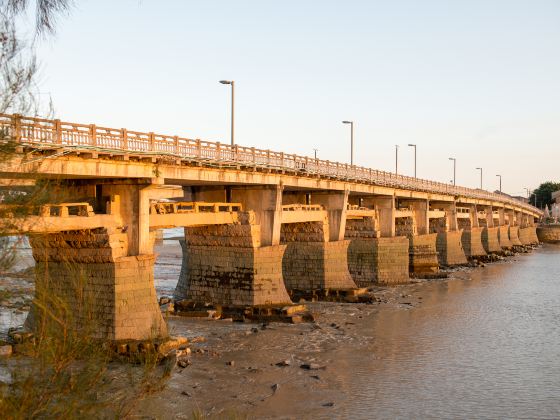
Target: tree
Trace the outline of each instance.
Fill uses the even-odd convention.
[[[535,205],[540,208],[544,208],[546,206],[550,207],[553,202],[552,197],[552,193],[556,191],[560,191],[560,182],[555,182],[549,181],[543,183],[536,189],[532,193],[530,199],[530,203]]]
[[[0,361],[8,367],[12,380],[8,385],[0,381],[0,416],[7,419],[40,418],[122,417],[143,394],[159,390],[168,375],[171,365],[157,366],[158,359],[152,347],[142,355],[142,368],[111,363],[110,346],[102,345],[96,337],[95,323],[86,324],[78,331],[72,327],[76,309],[45,287],[37,287],[33,305],[44,310],[31,339],[24,340],[28,333],[17,333],[18,351],[28,357],[14,359],[8,363]],[[0,113],[16,113],[35,114],[38,106],[35,79],[37,68],[33,42],[26,42],[19,36],[16,24],[33,3],[28,0],[0,0]],[[35,188],[12,195],[0,193],[0,274],[14,259],[14,244],[3,235],[12,234],[17,223],[6,223],[11,218],[24,218],[45,201],[54,202],[65,193],[54,180],[36,182]],[[67,11],[72,4],[72,0],[35,0],[35,36],[48,36],[54,34],[56,18]],[[0,162],[10,162],[16,152],[16,145],[9,132],[0,132]],[[82,296],[84,277],[76,270],[75,275],[76,283],[74,292]],[[87,307],[89,302],[84,298],[79,303]],[[92,310],[91,319],[97,315]]]

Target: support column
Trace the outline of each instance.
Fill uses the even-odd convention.
[[[509,223],[509,238],[514,248],[515,247],[519,247],[523,245],[519,238],[519,225],[517,221],[516,213],[513,209],[508,211]]]
[[[506,250],[511,249],[513,245],[509,237],[509,225],[507,224],[506,217],[505,210],[503,207],[498,209],[499,219],[499,224],[498,235],[499,243],[501,248]]]
[[[486,214],[486,222],[487,226],[483,229],[481,237],[483,246],[485,250],[488,254],[495,253],[501,253],[502,249],[499,243],[498,233],[499,227],[495,227],[494,225],[493,210],[491,206],[484,206],[484,211]]]
[[[285,245],[262,246],[261,240],[262,234],[260,225],[256,224],[256,215],[252,212],[245,212],[239,215],[241,223],[234,225],[218,225],[189,227],[185,227],[185,240],[180,241],[183,251],[183,262],[179,280],[173,296],[178,300],[185,299],[194,302],[232,307],[241,306],[281,306],[292,303],[282,280],[282,260],[286,247]]]
[[[308,292],[321,289],[330,289],[345,290],[357,288],[350,274],[348,267],[348,249],[351,241],[344,239],[348,198],[348,191],[340,192],[318,193],[311,195],[311,204],[322,204],[327,212],[326,218],[321,222],[313,222],[282,224],[281,231],[281,242],[287,246],[282,265],[284,280],[289,291]]]
[[[436,244],[438,253],[438,260],[440,265],[448,266],[466,264],[467,260],[463,248],[461,239],[462,237],[462,230],[458,230],[458,224],[456,204],[454,203],[445,203],[442,205],[445,210],[446,224],[446,229],[438,232]]]
[[[395,218],[396,208],[395,201],[395,197],[381,197],[379,198],[375,198],[371,200],[375,207],[378,211],[379,217],[379,229],[382,237],[396,237]]]
[[[382,238],[376,224],[376,217],[366,217],[359,219],[347,219],[345,238],[351,241],[348,250],[348,262],[350,274],[358,287],[369,287],[376,284],[394,284],[407,283],[409,279],[409,242],[406,237]]]
[[[463,230],[462,233],[461,240],[465,256],[469,259],[486,256],[487,254],[482,244],[482,232],[484,228],[480,227],[476,205],[468,206],[469,210],[469,219],[458,219],[459,227]]]

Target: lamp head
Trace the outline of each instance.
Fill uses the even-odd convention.
[[[231,84],[234,82],[232,81],[224,80],[220,80],[219,83],[229,85],[227,84]]]
[[[346,121],[342,121],[342,123],[347,124],[352,124],[353,122],[354,121],[350,121],[344,120]]]

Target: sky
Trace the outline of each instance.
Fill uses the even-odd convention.
[[[230,89],[217,82],[222,79],[235,80],[235,135],[237,144],[312,156],[316,147],[320,158],[343,162],[350,161],[350,132],[342,120],[355,120],[355,164],[390,171],[395,171],[395,145],[399,145],[399,173],[413,176],[414,154],[409,142],[417,145],[417,176],[446,183],[453,179],[453,164],[448,157],[457,158],[457,185],[479,187],[479,167],[483,168],[483,188],[490,190],[498,189],[497,173],[502,175],[503,191],[518,196],[548,180],[560,181],[560,1],[552,0],[339,1],[321,0],[211,0],[201,1],[77,0],[70,14],[59,19],[56,35],[39,43],[40,91],[53,100],[56,116],[62,120],[224,142],[230,142]]]

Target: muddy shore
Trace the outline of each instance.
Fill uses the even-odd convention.
[[[176,367],[164,390],[139,402],[134,414],[142,418],[174,419],[190,418],[196,413],[221,418],[225,416],[260,418],[323,418],[344,417],[357,409],[348,400],[347,382],[352,380],[352,372],[347,371],[354,353],[365,360],[381,357],[376,348],[378,338],[370,327],[383,315],[412,311],[434,298],[434,284],[469,280],[474,272],[488,268],[462,268],[450,271],[447,279],[417,281],[408,285],[375,288],[374,293],[379,301],[372,304],[323,303],[306,303],[317,319],[315,323],[290,324],[280,323],[261,324],[168,317],[170,334],[205,338],[192,345],[191,365],[184,368]],[[6,290],[2,300],[2,329],[24,321],[32,296],[33,284],[30,270],[25,270],[30,263],[27,252],[22,249],[23,256],[14,274],[5,275],[0,282],[0,290]],[[157,295],[171,295],[177,281],[181,263],[181,251],[177,241],[166,240],[156,248],[158,255],[155,274]],[[495,264],[508,264],[519,257],[515,255]]]

